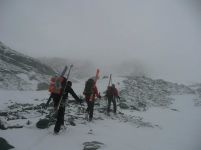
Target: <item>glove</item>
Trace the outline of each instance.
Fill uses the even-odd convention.
[[[83,99],[79,99],[79,101],[77,101],[81,104],[79,105],[82,105],[84,101]]]
[[[120,97],[118,95],[117,97],[117,101],[119,102],[120,101]]]
[[[42,107],[43,109],[47,109],[48,105],[47,103],[45,104],[43,104]]]
[[[80,103],[81,107],[85,106],[84,105],[84,103]]]

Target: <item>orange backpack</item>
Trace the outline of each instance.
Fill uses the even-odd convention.
[[[50,93],[58,94],[61,95],[62,93],[62,85],[64,81],[64,78],[62,77],[52,77],[50,81],[50,84],[48,90]]]

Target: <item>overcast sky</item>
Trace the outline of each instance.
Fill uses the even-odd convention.
[[[101,66],[105,65],[119,63],[128,60],[133,60],[145,65],[151,72],[154,78],[160,77],[172,81],[176,81],[186,83],[201,82],[201,10],[200,0],[0,0],[0,40],[13,49],[34,57],[45,56],[52,57],[54,56],[75,59],[83,58],[81,59],[96,60]]]

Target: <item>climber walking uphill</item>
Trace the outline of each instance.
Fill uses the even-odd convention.
[[[76,94],[72,88],[72,82],[66,80],[68,79],[63,76],[59,76],[61,77],[56,77],[52,79],[50,80],[53,80],[54,79],[55,83],[54,81],[55,88],[52,88],[50,96],[46,104],[46,106],[48,106],[51,100],[52,99],[53,99],[54,105],[54,111],[56,112],[57,116],[56,115],[57,120],[54,128],[54,132],[57,133],[60,131],[61,125],[64,125],[64,121],[65,109],[66,100],[68,99],[68,93],[70,93],[75,100],[80,103],[83,101],[76,95]],[[68,73],[68,75],[67,78],[69,75]]]
[[[98,79],[99,74],[99,70],[98,68],[96,74],[95,78],[91,78],[87,80],[85,84],[85,88],[83,93],[85,96],[85,98],[87,105],[86,113],[88,121],[92,121],[93,117],[94,106],[94,102],[96,97],[100,98],[101,97],[96,86],[96,82]]]
[[[108,86],[106,93],[106,96],[108,100],[107,112],[108,116],[110,112],[111,101],[113,104],[113,111],[115,115],[116,113],[116,108],[117,108],[116,104],[116,100],[117,98],[120,99],[118,92],[119,91],[115,88],[115,84],[112,84],[112,86]]]
[[[60,98],[61,100],[61,101],[60,105],[58,109],[57,116],[57,120],[54,128],[54,132],[57,133],[59,132],[62,125],[64,125],[64,121],[65,109],[65,105],[66,101],[68,98],[68,93],[70,93],[75,100],[80,103],[83,101],[80,99],[79,98],[71,87],[72,86],[72,82],[71,81],[67,81],[65,91],[63,91],[63,98],[61,99],[62,94],[58,95],[60,94],[51,93],[50,97],[47,102],[46,105],[48,106],[51,99],[53,99],[54,103],[54,106],[55,112],[58,106]],[[66,79],[67,78],[63,77],[64,79],[63,83],[65,83],[62,85],[65,85]]]

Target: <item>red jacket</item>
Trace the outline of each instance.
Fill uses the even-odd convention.
[[[94,86],[93,90],[93,94],[91,95],[85,95],[86,102],[87,101],[95,101],[95,97],[98,97],[99,96],[98,91],[96,86]]]

